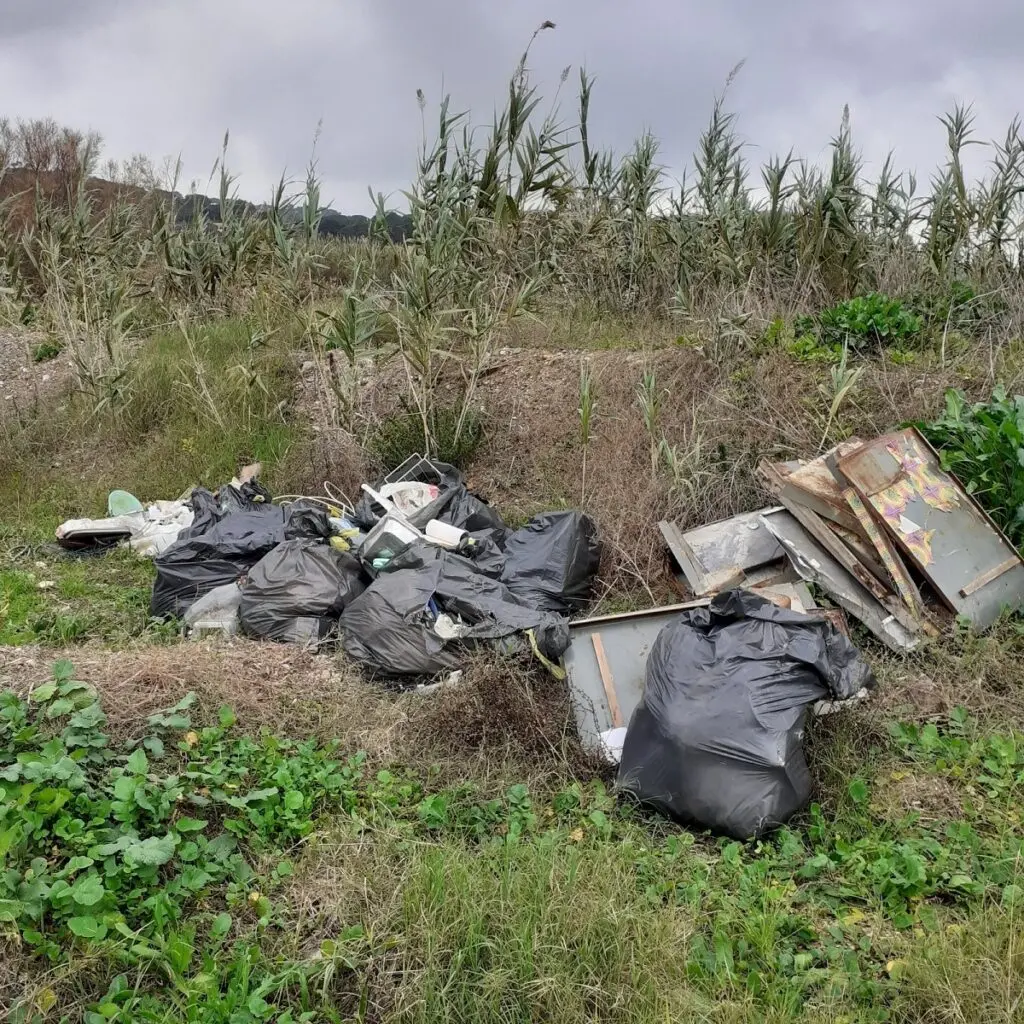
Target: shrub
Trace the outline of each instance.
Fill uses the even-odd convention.
[[[846,345],[857,350],[868,346],[901,345],[920,333],[923,326],[922,318],[909,310],[900,301],[878,293],[871,293],[842,302],[820,312],[816,318],[806,317],[798,318],[794,325],[797,336],[814,332],[822,345]]]
[[[471,460],[484,438],[484,428],[482,418],[477,413],[469,413],[464,420],[460,434],[455,436],[461,409],[457,406],[438,406],[430,413],[429,426],[433,444],[429,446],[425,438],[423,422],[418,412],[406,409],[382,421],[367,437],[366,446],[385,469],[390,469],[399,465],[413,454],[426,454],[464,469]]]
[[[943,469],[954,473],[1017,547],[1024,543],[1024,396],[1008,397],[1004,389],[999,386],[989,401],[969,405],[963,393],[953,389],[946,392],[944,415],[934,422],[916,424],[929,441],[938,448]]]

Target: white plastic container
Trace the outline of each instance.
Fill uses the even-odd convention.
[[[366,562],[370,562],[381,553],[388,551],[393,555],[422,536],[416,529],[403,522],[393,512],[388,512],[373,528],[359,547],[357,553],[360,558]]]
[[[456,549],[464,536],[465,537],[468,531],[432,518],[426,525],[425,532],[426,539],[440,546],[450,549]]]

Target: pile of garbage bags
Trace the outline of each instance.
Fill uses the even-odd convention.
[[[781,825],[808,802],[812,782],[802,746],[807,712],[816,702],[849,700],[875,685],[872,670],[849,640],[827,618],[792,611],[748,590],[732,590],[717,595],[707,607],[685,611],[660,631],[648,656],[644,691],[626,730],[619,765],[619,786],[650,806],[685,824],[694,824],[741,839],[753,838]]]
[[[323,499],[300,499],[279,505],[256,479],[236,480],[213,491],[198,487],[176,505],[173,534],[153,552],[156,575],[150,604],[153,617],[182,619],[187,632],[215,631],[310,645],[338,641],[349,655],[377,674],[397,678],[432,675],[459,667],[466,648],[480,642],[528,645],[540,659],[556,663],[569,643],[567,616],[586,607],[600,562],[601,547],[593,521],[577,511],[546,513],[514,531],[486,501],[470,492],[456,467],[416,456],[366,492],[353,509],[344,510]],[[140,504],[129,512],[135,519],[77,520],[58,529],[58,541],[69,547],[134,537],[127,527],[146,514]]]

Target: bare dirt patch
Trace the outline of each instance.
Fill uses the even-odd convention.
[[[53,400],[66,391],[70,384],[73,372],[70,356],[64,353],[40,362],[34,360],[33,353],[37,347],[48,340],[42,333],[0,327],[0,420],[18,418],[37,414],[46,403]]]
[[[955,786],[947,780],[939,776],[909,772],[894,772],[890,779],[884,779],[876,786],[875,801],[889,810],[891,816],[898,818],[909,813],[915,813],[925,820],[954,820],[962,817],[963,811],[959,794]]]

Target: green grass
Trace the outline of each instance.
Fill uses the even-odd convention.
[[[19,645],[36,643],[59,645],[97,639],[114,645],[142,637],[158,639],[174,635],[174,631],[150,621],[149,602],[154,572],[152,563],[127,551],[117,550],[89,559],[75,559],[49,550],[0,548],[0,644]]]
[[[67,663],[57,664],[53,681],[25,697],[0,696],[0,927],[20,936],[16,966],[29,979],[21,995],[27,1021],[35,1008],[57,1005],[90,1021],[444,1021],[932,1021],[941,1007],[959,1007],[962,1020],[1017,1022],[1024,995],[1024,972],[1014,918],[1024,907],[1019,797],[1024,780],[1024,734],[987,729],[958,709],[940,724],[896,723],[873,747],[846,747],[845,784],[776,836],[750,845],[695,835],[616,801],[600,782],[558,782],[485,791],[470,782],[438,788],[429,770],[372,770],[343,746],[246,737],[226,708],[214,724],[193,723],[187,701],[149,718],[149,727],[127,744],[107,741],[103,709]],[[957,805],[940,814],[900,808],[883,796],[895,776],[944,780]]]
[[[4,528],[34,541],[52,536],[53,530],[63,519],[104,516],[109,490],[127,488],[144,501],[175,498],[196,482],[213,487],[231,478],[240,466],[252,461],[263,461],[270,486],[299,434],[286,413],[294,388],[293,337],[284,333],[263,339],[243,320],[227,320],[189,331],[188,340],[177,330],[145,340],[129,365],[121,403],[114,409],[91,409],[81,396],[58,409],[50,409],[14,433],[0,455],[0,501],[5,509]]]

